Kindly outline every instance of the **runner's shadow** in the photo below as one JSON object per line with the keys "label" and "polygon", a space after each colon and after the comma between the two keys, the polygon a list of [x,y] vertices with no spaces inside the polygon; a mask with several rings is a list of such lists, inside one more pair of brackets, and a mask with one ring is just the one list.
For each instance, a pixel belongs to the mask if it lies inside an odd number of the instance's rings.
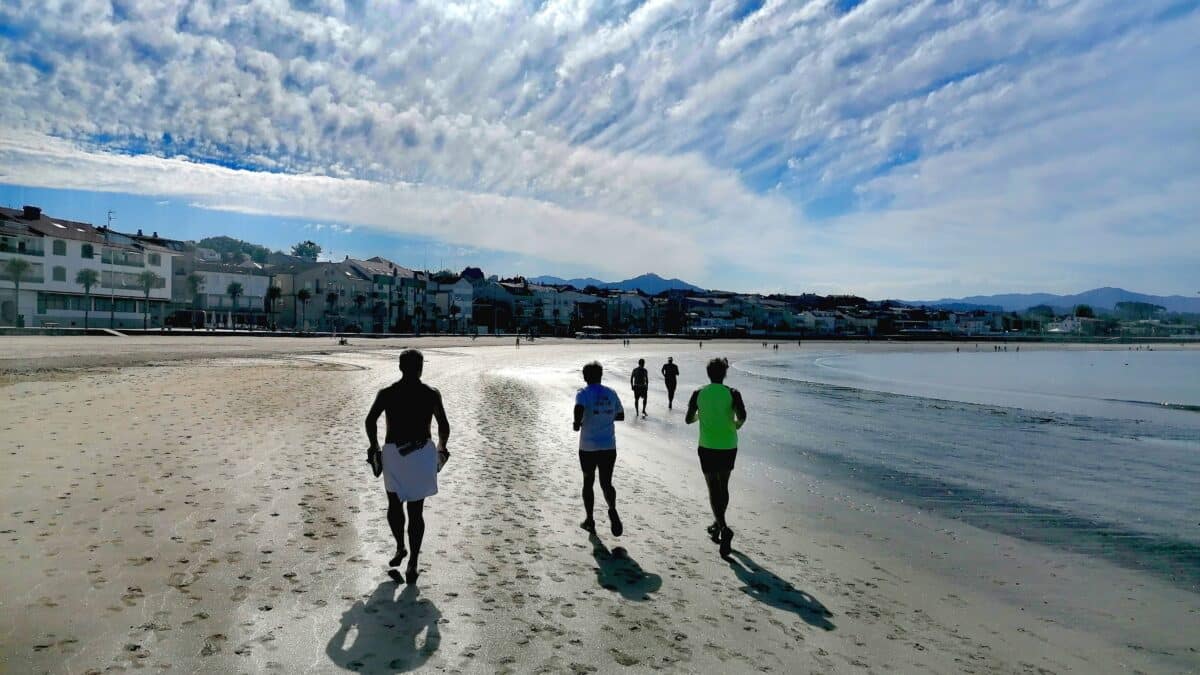
{"label": "runner's shadow", "polygon": [[[344,669],[368,673],[390,673],[410,671],[422,666],[440,646],[439,621],[441,614],[429,599],[417,599],[420,592],[415,585],[406,585],[400,595],[396,596],[397,583],[389,581],[381,584],[365,602],[359,600],[343,614],[340,627],[327,645],[326,653],[333,663]],[[357,630],[352,643],[347,646],[347,639],[352,628]],[[418,640],[423,631],[424,641]]]}
{"label": "runner's shadow", "polygon": [[597,563],[596,572],[598,585],[608,590],[620,592],[626,599],[641,601],[651,599],[649,594],[658,591],[663,583],[659,575],[645,572],[636,561],[631,558],[623,547],[616,547],[610,551],[595,533],[591,533],[590,540],[593,546],[593,554]]}
{"label": "runner's shadow", "polygon": [[821,603],[808,593],[797,589],[791,584],[756,563],[741,551],[733,550],[731,556],[726,559],[738,578],[744,585],[741,590],[753,598],[770,606],[792,612],[810,624],[828,631],[835,630],[835,625],[828,619],[834,615]]}

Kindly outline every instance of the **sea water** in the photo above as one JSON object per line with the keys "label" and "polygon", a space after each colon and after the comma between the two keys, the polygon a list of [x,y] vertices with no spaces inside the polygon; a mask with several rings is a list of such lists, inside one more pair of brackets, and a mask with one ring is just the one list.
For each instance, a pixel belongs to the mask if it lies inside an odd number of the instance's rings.
{"label": "sea water", "polygon": [[960,351],[878,353],[803,349],[736,357],[729,382],[743,390],[752,420],[742,432],[742,445],[773,462],[848,483],[883,496],[985,528],[1082,553],[1102,556],[1129,567],[1147,570],[1193,589],[1200,585],[1200,351],[1055,351],[995,352],[989,344],[977,351],[971,346]]}

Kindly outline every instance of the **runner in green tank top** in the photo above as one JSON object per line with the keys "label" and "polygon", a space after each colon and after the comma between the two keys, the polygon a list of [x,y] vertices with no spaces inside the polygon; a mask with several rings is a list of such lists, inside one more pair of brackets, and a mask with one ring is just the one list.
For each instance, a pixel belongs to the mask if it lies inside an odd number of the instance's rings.
{"label": "runner in green tank top", "polygon": [[689,401],[686,422],[690,424],[700,421],[698,452],[715,521],[708,529],[709,536],[720,545],[720,553],[724,558],[730,554],[733,533],[726,523],[725,514],[729,501],[728,484],[736,459],[738,444],[737,432],[745,422],[747,416],[744,403],[738,390],[723,385],[729,362],[721,357],[708,362],[707,370],[711,383],[694,392]]}

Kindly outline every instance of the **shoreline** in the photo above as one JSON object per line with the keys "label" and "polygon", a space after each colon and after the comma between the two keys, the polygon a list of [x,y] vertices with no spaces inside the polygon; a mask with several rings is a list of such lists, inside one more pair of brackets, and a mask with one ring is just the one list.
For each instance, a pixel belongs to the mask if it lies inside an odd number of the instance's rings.
{"label": "shoreline", "polygon": [[[322,672],[333,667],[396,671],[417,667],[505,672],[615,670],[903,670],[1008,672],[1036,667],[1093,672],[1190,672],[1200,667],[1195,639],[1182,632],[1200,609],[1195,596],[1107,563],[1015,540],[798,472],[781,470],[747,454],[734,475],[737,564],[722,563],[703,538],[705,508],[691,447],[679,443],[679,421],[659,409],[653,418],[620,426],[618,484],[627,533],[619,541],[607,536],[601,508],[599,545],[578,530],[578,479],[567,421],[576,361],[598,350],[611,356],[616,345],[563,340],[558,346],[464,345],[426,338],[379,347],[305,352],[156,356],[157,368],[79,367],[70,386],[29,370],[0,391],[13,411],[39,412],[43,427],[7,425],[2,450],[5,510],[14,521],[5,554],[3,664],[61,672],[156,664],[185,668]],[[363,477],[361,418],[376,387],[395,378],[395,353],[408,345],[427,349],[427,378],[453,401],[452,464],[428,509],[430,525],[419,592],[397,589],[378,572],[390,546],[379,487]],[[404,647],[388,646],[397,635],[376,617],[397,611],[419,618],[421,626],[401,625]],[[84,356],[126,364],[146,355],[101,352]],[[107,458],[101,468],[75,448],[82,446]]]}
{"label": "shoreline", "polygon": [[[0,378],[22,377],[32,373],[51,373],[109,366],[116,367],[219,358],[309,355],[328,355],[407,348],[449,348],[512,347],[516,336],[481,336],[474,340],[465,335],[376,338],[347,337],[349,345],[338,345],[333,337],[268,336],[239,334],[216,337],[197,335],[151,335],[123,337],[105,336],[0,336]],[[833,346],[855,352],[875,352],[946,351],[961,346],[961,341],[874,341],[805,339],[801,349]],[[1032,342],[1020,344],[1028,350],[1124,350],[1139,343],[1076,343]],[[611,340],[587,340],[545,337],[530,343],[523,341],[520,348],[529,349],[567,345],[587,345],[600,350],[617,346]],[[703,342],[718,348],[762,345],[760,339],[707,339]],[[637,346],[684,345],[699,341],[657,338],[635,338]],[[1181,345],[1178,341],[1154,346],[1162,350],[1200,350],[1200,341]]]}

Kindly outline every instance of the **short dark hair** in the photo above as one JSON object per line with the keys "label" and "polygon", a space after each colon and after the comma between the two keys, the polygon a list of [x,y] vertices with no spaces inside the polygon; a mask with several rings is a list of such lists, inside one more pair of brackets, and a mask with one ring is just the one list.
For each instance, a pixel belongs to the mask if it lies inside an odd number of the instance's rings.
{"label": "short dark hair", "polygon": [[423,368],[423,355],[419,350],[409,348],[403,351],[399,357],[399,367],[402,373],[406,375],[413,374],[419,376]]}
{"label": "short dark hair", "polygon": [[603,370],[601,365],[597,360],[584,365],[582,371],[585,382],[589,384],[597,384],[601,382]]}
{"label": "short dark hair", "polygon": [[711,381],[718,382],[723,381],[727,373],[729,366],[728,359],[719,357],[710,360],[706,367],[707,373]]}
{"label": "short dark hair", "polygon": [[644,366],[645,362],[645,359],[639,359],[638,362],[639,366]]}

